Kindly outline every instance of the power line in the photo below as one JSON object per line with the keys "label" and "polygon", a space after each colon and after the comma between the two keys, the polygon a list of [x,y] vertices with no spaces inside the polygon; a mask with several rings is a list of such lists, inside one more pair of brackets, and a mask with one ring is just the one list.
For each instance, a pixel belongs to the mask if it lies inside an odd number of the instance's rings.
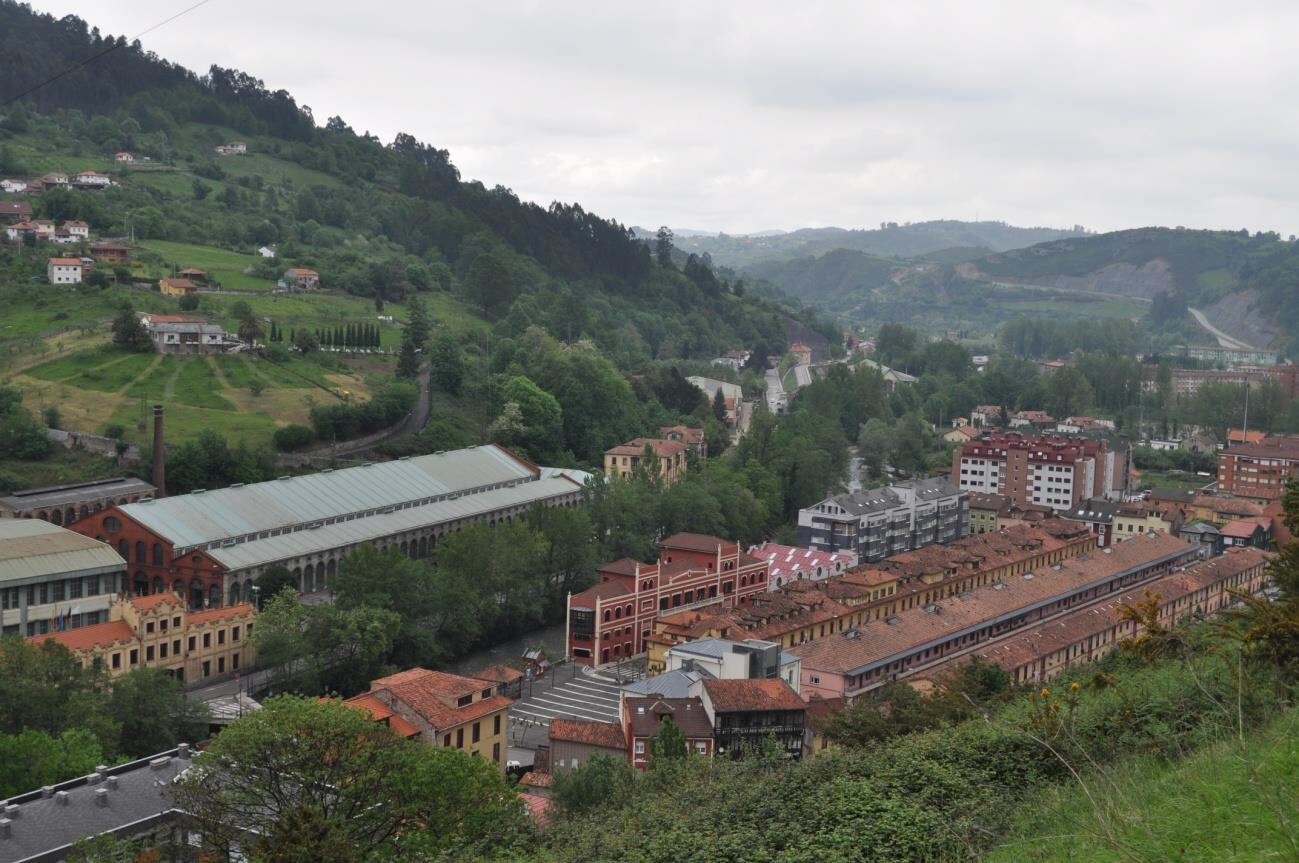
{"label": "power line", "polygon": [[133,43],[146,35],[211,2],[211,0],[200,0],[192,5],[151,26],[137,34],[125,43],[114,40],[110,46],[75,64],[46,80],[7,100],[2,105],[6,107],[57,81],[120,48],[125,44]]}

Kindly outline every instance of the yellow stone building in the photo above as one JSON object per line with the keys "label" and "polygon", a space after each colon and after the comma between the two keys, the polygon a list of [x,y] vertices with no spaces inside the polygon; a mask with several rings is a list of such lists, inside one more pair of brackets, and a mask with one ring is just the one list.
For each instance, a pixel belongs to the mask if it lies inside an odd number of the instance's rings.
{"label": "yellow stone building", "polygon": [[119,597],[112,605],[108,622],[32,637],[27,640],[37,644],[48,640],[64,645],[87,667],[98,664],[114,678],[138,668],[162,668],[182,682],[189,683],[230,675],[251,668],[256,658],[251,638],[257,614],[253,606],[247,603],[191,613],[179,596],[171,592],[139,597]]}
{"label": "yellow stone building", "polygon": [[421,740],[431,745],[459,749],[473,756],[489,759],[504,772],[507,752],[510,698],[496,694],[497,682],[416,668],[372,681],[370,691],[345,701],[347,706],[366,711],[372,720],[385,724],[400,736]]}
{"label": "yellow stone building", "polygon": [[657,463],[657,473],[666,485],[670,485],[686,475],[688,445],[680,440],[637,438],[626,443],[606,450],[604,454],[604,470],[606,477],[629,478],[646,459],[655,459]]}

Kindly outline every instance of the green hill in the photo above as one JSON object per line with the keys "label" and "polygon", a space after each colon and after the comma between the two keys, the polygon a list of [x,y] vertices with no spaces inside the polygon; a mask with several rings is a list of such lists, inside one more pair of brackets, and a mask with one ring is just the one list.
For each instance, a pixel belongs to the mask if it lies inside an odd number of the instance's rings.
{"label": "green hill", "polygon": [[1152,227],[1060,240],[988,256],[961,266],[960,272],[968,278],[1124,296],[1148,301],[1163,293],[1186,305],[1204,310],[1217,326],[1247,343],[1295,348],[1292,334],[1299,322],[1299,245],[1273,234]]}
{"label": "green hill", "polygon": [[1146,860],[1213,861],[1220,863],[1295,859],[1299,830],[1294,803],[1299,793],[1299,712],[1291,710],[1263,729],[1205,749],[1180,762],[1142,758],[1086,778],[1087,788],[1074,784],[1047,790],[1024,814],[1010,836],[984,858],[990,863],[1100,863],[1117,859]]}
{"label": "green hill", "polygon": [[1024,228],[993,221],[967,222],[956,220],[935,220],[908,224],[884,223],[878,229],[808,228],[790,232],[732,236],[724,234],[711,235],[691,232],[677,238],[678,245],[685,251],[708,255],[719,265],[736,269],[744,269],[762,263],[772,263],[822,255],[835,250],[850,250],[881,257],[914,258],[957,247],[980,247],[996,251],[1020,248],[1055,239],[1083,235],[1079,229]]}
{"label": "green hill", "polygon": [[[739,291],[693,255],[675,255],[676,264],[662,264],[623,226],[574,204],[525,202],[504,186],[463,180],[447,152],[403,134],[388,143],[355,132],[340,116],[320,123],[290,95],[236,70],[214,67],[200,76],[72,17],[56,19],[9,0],[0,1],[0,102],[19,97],[0,119],[0,177],[31,177],[54,171],[108,173],[116,185],[100,192],[52,189],[26,197],[40,218],[87,221],[96,236],[122,238],[133,246],[130,265],[103,269],[111,287],[66,288],[40,284],[49,255],[84,251],[75,246],[0,244],[0,298],[8,313],[0,328],[0,370],[24,390],[33,409],[52,404],[94,431],[122,423],[133,437],[136,400],[177,391],[165,373],[122,365],[94,391],[83,374],[50,381],[28,373],[41,364],[99,349],[120,302],[157,313],[177,310],[177,303],[147,286],[188,266],[205,270],[223,292],[200,294],[199,312],[233,329],[237,302],[282,332],[302,330],[325,335],[390,314],[395,320],[380,324],[383,349],[397,350],[411,301],[418,298],[433,318],[426,355],[452,370],[433,379],[447,391],[436,402],[437,446],[481,440],[504,407],[498,377],[528,370],[523,357],[537,330],[565,347],[589,349],[620,382],[613,403],[598,406],[557,380],[539,384],[572,414],[572,435],[555,455],[587,462],[609,445],[679,418],[685,405],[650,388],[633,394],[629,381],[651,379],[671,363],[703,360],[740,347],[764,356],[784,352],[790,312],[784,305]],[[209,405],[176,405],[226,413],[179,423],[180,439],[207,426],[264,443],[277,426],[302,420],[310,399],[331,398],[304,387],[291,407],[266,398],[245,405],[237,395],[246,387],[216,377]],[[378,389],[392,379],[394,358],[322,358],[320,374],[352,396]],[[277,280],[289,266],[319,271],[324,292],[307,297],[273,293]],[[218,156],[213,147],[234,140],[247,143],[248,156]],[[837,344],[835,327],[810,315],[798,316]],[[112,155],[131,152],[135,162],[119,164]],[[474,398],[461,391],[460,380],[472,381]],[[608,412],[607,422],[590,420],[597,408]],[[275,248],[274,259],[257,254],[263,245]],[[93,62],[59,75],[89,55]]]}

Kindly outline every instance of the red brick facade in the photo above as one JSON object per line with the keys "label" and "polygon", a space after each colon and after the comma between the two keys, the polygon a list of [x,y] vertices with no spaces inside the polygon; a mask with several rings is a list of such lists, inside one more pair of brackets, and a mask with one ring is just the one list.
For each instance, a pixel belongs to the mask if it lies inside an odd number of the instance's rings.
{"label": "red brick facade", "polygon": [[643,564],[626,558],[603,566],[599,571],[600,582],[586,591],[570,597],[567,653],[582,665],[602,664],[645,652],[657,617],[693,606],[717,604],[728,608],[768,589],[767,563],[743,552],[736,543],[715,537],[682,533],[662,541],[658,564]]}
{"label": "red brick facade", "polygon": [[78,520],[71,528],[78,532],[104,542],[115,548],[128,565],[128,583],[135,596],[174,591],[185,597],[190,608],[219,607],[223,604],[222,588],[224,568],[203,550],[193,550],[178,558],[171,543],[122,513],[119,508],[113,507]]}
{"label": "red brick facade", "polygon": [[1257,443],[1235,444],[1218,455],[1217,475],[1219,493],[1264,502],[1280,499],[1284,495],[1287,482],[1299,474],[1299,439],[1279,437],[1268,437]]}

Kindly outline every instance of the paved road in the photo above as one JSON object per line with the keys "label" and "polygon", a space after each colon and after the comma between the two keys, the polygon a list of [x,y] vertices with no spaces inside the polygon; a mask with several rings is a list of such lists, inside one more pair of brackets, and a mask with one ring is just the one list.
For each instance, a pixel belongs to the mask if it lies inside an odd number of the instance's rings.
{"label": "paved road", "polygon": [[787,403],[787,397],[777,369],[768,369],[765,375],[767,389],[766,394],[768,410],[773,414],[782,413]]}
{"label": "paved road", "polygon": [[811,367],[808,365],[796,365],[794,368],[795,377],[797,385],[801,388],[811,385],[812,379]]}
{"label": "paved road", "polygon": [[1233,350],[1253,351],[1257,349],[1246,343],[1227,334],[1210,323],[1205,314],[1200,310],[1193,308],[1187,308],[1201,327],[1216,337],[1218,342],[1221,347]]}

